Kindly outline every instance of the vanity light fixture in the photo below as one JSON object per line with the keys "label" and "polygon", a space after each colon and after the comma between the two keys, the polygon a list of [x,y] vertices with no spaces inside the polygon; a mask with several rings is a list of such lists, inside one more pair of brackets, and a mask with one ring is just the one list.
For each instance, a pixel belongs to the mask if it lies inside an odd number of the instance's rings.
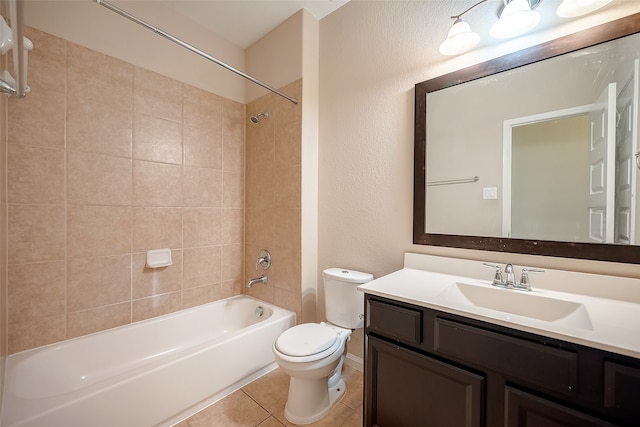
{"label": "vanity light fixture", "polygon": [[[523,34],[534,28],[539,22],[541,18],[539,13],[535,10],[543,0],[502,0],[502,6],[497,12],[498,20],[491,26],[489,33],[493,38],[504,39],[515,37]],[[447,55],[459,55],[472,49],[480,42],[480,35],[472,31],[469,24],[462,20],[462,16],[474,8],[489,0],[481,0],[457,15],[450,16],[454,22],[448,33],[447,37],[442,43],[439,48],[440,53]],[[592,12],[605,6],[614,0],[563,0],[557,9],[557,16],[568,18],[579,16]]]}
{"label": "vanity light fixture", "polygon": [[[502,0],[503,4],[497,13],[499,20],[490,28],[490,36],[501,39],[513,37],[520,35],[532,29],[540,20],[540,16],[535,10],[542,0]],[[450,16],[455,21],[448,33],[447,37],[442,43],[439,48],[440,53],[447,55],[457,55],[469,51],[477,45],[480,39],[479,34],[472,31],[468,23],[462,20],[462,16],[477,6],[488,0],[481,0],[458,15]],[[579,1],[599,1],[597,0],[576,0]]]}
{"label": "vanity light fixture", "polygon": [[457,55],[468,51],[477,45],[480,39],[480,35],[472,31],[468,23],[464,22],[461,18],[467,12],[479,5],[487,1],[488,0],[481,0],[458,15],[450,16],[455,21],[448,33],[447,37],[441,44],[439,48],[439,52],[445,55]]}
{"label": "vanity light fixture", "polygon": [[567,18],[576,17],[590,13],[610,3],[613,0],[564,0],[559,6],[556,13],[559,17]]}

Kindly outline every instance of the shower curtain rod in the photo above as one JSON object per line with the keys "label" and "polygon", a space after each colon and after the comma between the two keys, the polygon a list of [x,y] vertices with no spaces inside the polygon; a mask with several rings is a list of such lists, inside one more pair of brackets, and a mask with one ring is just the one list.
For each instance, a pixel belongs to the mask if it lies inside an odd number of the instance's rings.
{"label": "shower curtain rod", "polygon": [[198,49],[191,45],[142,20],[115,6],[103,0],[93,0],[98,4],[142,26],[191,51],[213,62],[270,91],[288,100],[294,104],[298,104],[298,100],[296,98],[289,96],[259,80],[239,70]]}

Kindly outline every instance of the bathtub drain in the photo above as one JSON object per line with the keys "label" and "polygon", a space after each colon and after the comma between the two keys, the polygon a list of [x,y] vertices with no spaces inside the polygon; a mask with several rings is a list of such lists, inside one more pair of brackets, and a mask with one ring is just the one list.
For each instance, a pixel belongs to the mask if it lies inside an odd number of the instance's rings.
{"label": "bathtub drain", "polygon": [[256,318],[257,317],[262,317],[263,313],[263,308],[262,306],[258,306],[255,311]]}

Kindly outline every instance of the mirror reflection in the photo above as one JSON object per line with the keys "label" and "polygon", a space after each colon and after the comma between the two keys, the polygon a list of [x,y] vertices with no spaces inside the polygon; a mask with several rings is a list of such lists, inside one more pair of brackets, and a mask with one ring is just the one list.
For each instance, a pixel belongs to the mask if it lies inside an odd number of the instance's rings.
{"label": "mirror reflection", "polygon": [[640,33],[469,82],[428,93],[426,123],[426,157],[425,232],[438,234],[501,237],[568,242],[607,243],[640,245],[640,207],[637,196],[640,189],[637,176],[639,79]]}

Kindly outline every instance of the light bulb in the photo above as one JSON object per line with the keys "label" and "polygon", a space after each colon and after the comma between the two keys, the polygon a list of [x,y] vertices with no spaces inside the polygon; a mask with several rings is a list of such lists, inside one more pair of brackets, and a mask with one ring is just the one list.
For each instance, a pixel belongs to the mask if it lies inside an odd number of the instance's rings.
{"label": "light bulb", "polygon": [[499,19],[490,29],[490,36],[501,39],[514,37],[525,33],[537,25],[540,20],[540,16],[536,11],[532,10],[527,0],[513,0],[505,6]]}
{"label": "light bulb", "polygon": [[439,48],[440,53],[447,55],[455,55],[463,53],[470,50],[478,44],[480,37],[477,33],[473,32],[468,24],[459,18],[458,17],[450,29],[446,38],[442,43]]}
{"label": "light bulb", "polygon": [[561,17],[568,18],[584,15],[592,12],[604,6],[613,0],[564,0],[559,6],[557,10],[557,15]]}

